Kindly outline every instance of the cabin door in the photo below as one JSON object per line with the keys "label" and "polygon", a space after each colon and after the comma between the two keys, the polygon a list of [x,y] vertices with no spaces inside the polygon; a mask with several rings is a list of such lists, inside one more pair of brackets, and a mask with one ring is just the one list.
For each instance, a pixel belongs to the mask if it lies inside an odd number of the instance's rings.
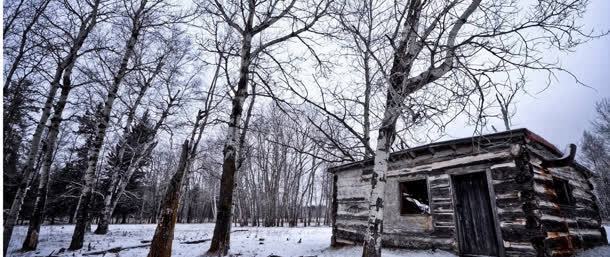
{"label": "cabin door", "polygon": [[455,211],[458,233],[458,241],[460,252],[463,256],[498,256],[498,245],[493,214],[490,203],[490,196],[487,183],[486,175],[483,171],[464,175],[458,175],[453,177],[453,182],[455,198]]}

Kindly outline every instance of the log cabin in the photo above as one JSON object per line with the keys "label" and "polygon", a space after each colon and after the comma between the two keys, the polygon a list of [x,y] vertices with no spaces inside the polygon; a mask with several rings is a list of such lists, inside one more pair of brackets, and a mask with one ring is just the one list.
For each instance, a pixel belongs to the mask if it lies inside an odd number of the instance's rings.
{"label": "log cabin", "polygon": [[[421,249],[442,249],[464,256],[572,256],[581,250],[607,244],[606,233],[602,225],[591,178],[595,174],[574,160],[576,146],[571,144],[569,153],[564,154],[548,141],[526,129],[517,129],[498,133],[435,143],[412,148],[391,154],[385,185],[382,244],[386,247]],[[332,246],[361,243],[366,232],[373,159],[361,161],[328,168],[333,177],[332,234]]]}

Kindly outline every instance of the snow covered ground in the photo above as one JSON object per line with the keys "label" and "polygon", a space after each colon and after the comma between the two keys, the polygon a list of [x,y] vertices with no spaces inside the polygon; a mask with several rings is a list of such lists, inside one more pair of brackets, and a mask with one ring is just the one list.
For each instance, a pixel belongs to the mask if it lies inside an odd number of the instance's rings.
{"label": "snow covered ground", "polygon": [[[295,256],[344,257],[361,255],[361,247],[347,247],[336,249],[329,249],[331,228],[327,227],[285,228],[237,227],[233,230],[248,230],[231,233],[231,254],[243,257],[266,257],[272,255],[276,255],[284,257]],[[91,234],[86,235],[85,247],[81,251],[63,253],[58,256],[81,256],[88,251],[87,247],[90,243],[91,251],[97,251],[122,246],[122,247],[140,245],[142,240],[151,240],[156,225],[148,224],[130,224],[128,225],[111,225],[109,235],[103,236]],[[39,246],[40,251],[24,253],[18,251],[28,227],[17,227],[8,251],[9,255],[22,257],[45,256],[59,252],[61,248],[67,248],[74,228],[71,224],[62,226],[43,226]],[[209,242],[197,244],[182,244],[181,242],[198,240],[211,238],[214,224],[177,224],[173,247],[173,256],[201,256],[209,246]],[[417,257],[452,257],[456,255],[442,251],[434,251],[384,250],[384,257],[410,256]],[[136,257],[145,256],[148,252],[148,248],[137,248],[122,251],[117,254],[107,254],[106,256]]]}
{"label": "snow covered ground", "polygon": [[[237,227],[236,230],[247,230],[232,233],[232,248],[230,252],[233,256],[252,257],[264,257],[275,255],[284,257],[293,256],[344,257],[361,255],[361,247],[357,246],[334,249],[329,248],[331,229],[327,227],[283,228]],[[43,226],[41,238],[38,251],[24,253],[19,251],[27,227],[17,227],[8,252],[8,256],[26,257],[55,255],[64,256],[82,256],[87,252],[104,250],[120,246],[124,247],[141,245],[143,240],[151,240],[156,225],[150,224],[129,224],[127,225],[111,225],[109,235],[103,236],[91,234],[86,235],[85,247],[81,251],[71,252],[66,251],[57,255],[61,248],[67,248],[74,227],[70,225]],[[173,256],[201,256],[208,247],[210,242],[195,244],[185,244],[181,242],[212,238],[213,224],[177,224],[173,248]],[[456,255],[442,251],[389,250],[383,252],[383,257],[396,257],[400,256],[419,257],[452,257]],[[135,257],[146,256],[148,247],[125,250],[118,253],[105,254],[105,256]],[[577,256],[581,257],[610,257],[610,245],[586,251]],[[606,226],[606,230],[610,233],[610,226]]]}

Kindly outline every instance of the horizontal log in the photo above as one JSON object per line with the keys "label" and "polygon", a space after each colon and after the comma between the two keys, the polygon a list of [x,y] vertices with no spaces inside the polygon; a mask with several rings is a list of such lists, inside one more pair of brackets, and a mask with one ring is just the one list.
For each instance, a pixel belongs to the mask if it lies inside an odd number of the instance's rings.
{"label": "horizontal log", "polygon": [[521,212],[501,212],[503,213],[498,213],[498,217],[499,221],[510,222],[514,222],[521,221],[525,220],[526,216],[525,213]]}
{"label": "horizontal log", "polygon": [[601,235],[582,235],[581,238],[582,238],[581,243],[581,248],[586,249],[592,248],[594,247],[603,246],[608,244],[608,242],[605,236]]}
{"label": "horizontal log", "polygon": [[456,229],[455,226],[435,226],[433,231],[430,235],[438,238],[455,238]]}
{"label": "horizontal log", "polygon": [[578,227],[584,228],[588,228],[595,229],[600,228],[601,225],[599,220],[595,219],[579,218],[581,217],[577,218],[577,223]]}
{"label": "horizontal log", "polygon": [[347,240],[357,242],[362,242],[364,237],[363,235],[365,234],[361,233],[358,233],[350,230],[340,229],[342,228],[337,228],[335,231],[336,234],[335,235],[337,239]]}
{"label": "horizontal log", "polygon": [[490,168],[491,170],[492,179],[497,180],[501,180],[514,179],[519,171],[519,169],[515,166],[514,162],[510,162],[512,163],[507,163],[503,164],[505,166],[498,165],[494,165]]}
{"label": "horizontal log", "polygon": [[454,214],[452,213],[434,213],[433,212],[432,217],[435,222],[454,222]]}
{"label": "horizontal log", "polygon": [[562,221],[556,220],[540,220],[540,223],[542,227],[541,229],[546,232],[567,232],[569,231],[569,227],[567,223]]}
{"label": "horizontal log", "polygon": [[450,181],[449,178],[441,178],[429,177],[428,181],[429,181],[430,186],[434,186],[445,185],[449,186],[450,185]]}
{"label": "horizontal log", "polygon": [[504,244],[506,256],[520,256],[518,257],[525,256],[537,256],[537,250],[533,247],[531,243],[527,242],[521,242],[519,243],[504,241]]}
{"label": "horizontal log", "polygon": [[430,185],[430,189],[446,188],[448,188],[451,186],[448,184],[437,184],[435,185]]}
{"label": "horizontal log", "polygon": [[337,202],[342,203],[361,202],[363,202],[368,200],[364,197],[347,197],[345,198],[339,198],[338,197]]}
{"label": "horizontal log", "polygon": [[494,192],[501,194],[513,192],[518,192],[524,189],[524,186],[511,179],[512,180],[492,180],[493,184]]}
{"label": "horizontal log", "polygon": [[491,166],[492,163],[500,161],[505,161],[511,159],[509,151],[501,151],[499,152],[495,152],[483,153],[475,155],[461,156],[447,156],[444,161],[440,158],[436,158],[432,161],[428,161],[426,164],[418,165],[414,162],[410,163],[415,165],[407,168],[388,171],[387,175],[388,177],[428,172],[433,171],[442,171],[445,169],[464,166],[471,166],[479,164],[490,164],[486,166]]}
{"label": "horizontal log", "polygon": [[500,228],[502,232],[502,236],[504,240],[509,241],[520,242],[529,241],[535,237],[541,237],[544,233],[539,230],[531,228],[527,228],[525,224],[521,224],[501,223]]}
{"label": "horizontal log", "polygon": [[455,228],[455,223],[453,222],[434,222],[434,227],[437,228]]}
{"label": "horizontal log", "polygon": [[441,238],[437,237],[432,234],[409,235],[403,234],[384,234],[382,237],[382,243],[384,247],[396,247],[414,249],[432,249],[455,250],[456,245],[454,241],[453,237],[445,238]]}
{"label": "horizontal log", "polygon": [[496,198],[496,206],[500,208],[518,208],[522,206],[523,204],[523,202],[518,198]]}
{"label": "horizontal log", "polygon": [[451,196],[450,188],[448,187],[443,187],[441,188],[431,188],[430,191],[430,195],[437,197],[447,198]]}
{"label": "horizontal log", "polygon": [[544,244],[546,249],[549,249],[555,251],[568,251],[573,250],[573,242],[578,240],[577,236],[567,234],[559,233],[548,233],[548,237],[544,239]]}
{"label": "horizontal log", "polygon": [[433,205],[432,209],[434,214],[449,213],[453,213],[454,211],[452,206],[450,205]]}
{"label": "horizontal log", "polygon": [[356,215],[344,214],[340,214],[338,213],[336,217],[337,220],[352,220],[363,221],[367,221],[368,219],[368,215]]}
{"label": "horizontal log", "polygon": [[431,203],[436,204],[451,204],[452,202],[452,198],[450,197],[444,197],[432,196],[431,199]]}
{"label": "horizontal log", "polygon": [[535,257],[539,255],[536,253],[525,252],[519,251],[505,250],[505,256],[508,257]]}
{"label": "horizontal log", "polygon": [[365,233],[367,228],[367,222],[360,222],[349,220],[338,220],[337,219],[336,224],[337,229],[339,229],[356,233]]}
{"label": "horizontal log", "polygon": [[[454,238],[439,238],[434,236],[430,233],[395,234],[384,233],[382,236],[382,245],[385,247],[394,247],[414,249],[429,249],[434,248],[448,250],[453,250],[455,246]],[[358,233],[353,231],[342,229],[336,229],[336,236],[337,242],[345,241],[350,242],[354,242],[358,244],[363,241],[364,233]]]}

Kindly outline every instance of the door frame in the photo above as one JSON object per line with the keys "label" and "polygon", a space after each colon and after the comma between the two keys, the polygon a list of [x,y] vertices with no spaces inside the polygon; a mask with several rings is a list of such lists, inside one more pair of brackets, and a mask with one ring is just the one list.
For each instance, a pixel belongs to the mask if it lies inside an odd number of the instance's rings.
{"label": "door frame", "polygon": [[465,256],[462,248],[461,239],[458,232],[462,229],[458,221],[458,215],[456,207],[457,200],[457,196],[454,187],[454,178],[457,176],[470,174],[475,173],[484,173],[489,196],[489,202],[491,209],[494,226],[493,228],[496,235],[496,240],[498,249],[497,250],[499,257],[505,257],[505,248],[503,242],[501,230],[497,212],[497,206],[495,202],[496,197],[495,192],[493,186],[493,182],[492,178],[491,169],[487,168],[483,169],[469,169],[466,167],[457,172],[455,172],[450,174],[450,185],[453,204],[454,214],[454,220],[456,228],[455,238],[458,248],[458,252],[459,256]]}

